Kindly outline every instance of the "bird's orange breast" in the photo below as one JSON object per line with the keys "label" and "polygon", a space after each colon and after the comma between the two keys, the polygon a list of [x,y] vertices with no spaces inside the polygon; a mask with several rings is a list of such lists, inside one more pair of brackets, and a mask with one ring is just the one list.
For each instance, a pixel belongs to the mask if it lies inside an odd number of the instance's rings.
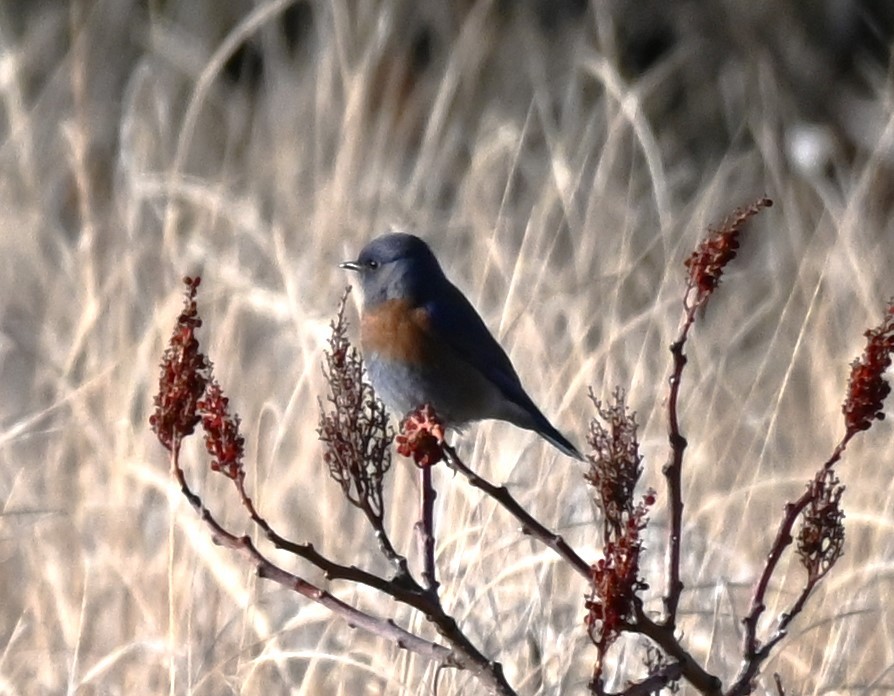
{"label": "bird's orange breast", "polygon": [[385,301],[365,311],[361,321],[361,339],[365,353],[374,353],[383,358],[415,364],[425,364],[431,350],[430,321],[429,315],[423,308],[413,307],[405,300],[396,299]]}

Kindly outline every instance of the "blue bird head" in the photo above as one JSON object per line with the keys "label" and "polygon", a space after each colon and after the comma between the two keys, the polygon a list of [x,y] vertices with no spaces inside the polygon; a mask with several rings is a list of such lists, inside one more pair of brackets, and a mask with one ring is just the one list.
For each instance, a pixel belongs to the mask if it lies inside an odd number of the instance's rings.
{"label": "blue bird head", "polygon": [[388,300],[405,299],[413,303],[422,301],[430,291],[446,280],[438,261],[427,244],[417,236],[405,233],[388,233],[369,242],[362,250],[357,260],[340,263],[341,268],[358,272],[366,306],[371,307]]}

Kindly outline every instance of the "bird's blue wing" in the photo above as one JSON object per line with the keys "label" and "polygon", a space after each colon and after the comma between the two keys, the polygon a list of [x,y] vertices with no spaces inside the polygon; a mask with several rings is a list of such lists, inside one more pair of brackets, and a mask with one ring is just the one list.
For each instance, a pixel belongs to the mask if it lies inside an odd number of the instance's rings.
{"label": "bird's blue wing", "polygon": [[489,330],[475,309],[459,289],[447,282],[437,297],[425,303],[433,338],[446,344],[466,362],[493,382],[508,399],[526,407],[531,403],[508,356]]}
{"label": "bird's blue wing", "polygon": [[578,449],[548,421],[526,392],[508,356],[490,332],[477,312],[461,291],[447,281],[434,298],[424,304],[429,333],[431,337],[449,347],[465,362],[487,378],[503,395],[507,400],[517,405],[531,419],[527,422],[510,419],[516,424],[536,431],[566,454],[577,459],[583,459]]}

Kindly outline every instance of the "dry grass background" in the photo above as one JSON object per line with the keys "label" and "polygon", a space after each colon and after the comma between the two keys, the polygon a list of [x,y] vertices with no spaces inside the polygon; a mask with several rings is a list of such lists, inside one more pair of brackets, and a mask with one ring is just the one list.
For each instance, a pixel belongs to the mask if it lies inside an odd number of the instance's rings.
{"label": "dry grass background", "polygon": [[[0,4],[0,386],[0,694],[431,694],[432,666],[343,624],[312,604],[258,579],[232,553],[216,548],[168,478],[164,454],[147,427],[159,358],[180,304],[180,276],[201,272],[204,345],[243,423],[255,497],[277,530],[341,560],[385,572],[370,534],[327,478],[315,434],[321,351],[340,292],[349,279],[334,265],[391,224],[419,230],[507,347],[533,397],[559,426],[581,444],[591,412],[585,393],[625,385],[642,424],[647,483],[660,491],[649,544],[650,608],[659,610],[666,349],[678,321],[683,261],[709,222],[766,192],[777,204],[760,217],[689,346],[682,419],[687,438],[683,621],[686,644],[727,679],[738,666],[739,621],[784,501],[798,493],[843,432],[840,410],[848,367],[894,289],[894,225],[890,222],[894,120],[885,38],[863,32],[858,3],[825,3],[821,12],[793,2],[649,3],[471,2],[102,0]],[[548,552],[519,534],[505,513],[444,471],[439,471],[438,552],[445,604],[525,694],[583,693],[591,654],[581,623],[585,588]],[[856,442],[838,471],[846,485],[847,551],[764,671],[779,671],[793,694],[877,694],[894,692],[894,456],[894,432],[886,420]],[[595,517],[577,466],[528,433],[485,423],[464,433],[459,447],[474,468],[500,482],[590,558],[597,552]],[[399,460],[391,484],[389,519],[398,542],[410,549],[417,506],[411,466]],[[196,448],[188,472],[210,506],[235,530],[249,529],[225,481],[209,475]],[[338,595],[431,636],[422,619],[363,590],[336,585]],[[771,619],[801,585],[801,567],[785,564],[772,589]],[[622,678],[642,674],[634,642],[615,648]],[[444,672],[439,693],[477,693],[467,674]],[[274,552],[273,557],[322,583],[318,573]]]}

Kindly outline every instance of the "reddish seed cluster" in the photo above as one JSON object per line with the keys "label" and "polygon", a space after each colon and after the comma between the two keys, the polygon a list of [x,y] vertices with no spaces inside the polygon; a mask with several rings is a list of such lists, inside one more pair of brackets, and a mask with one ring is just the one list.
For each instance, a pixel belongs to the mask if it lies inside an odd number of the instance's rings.
{"label": "reddish seed cluster", "polygon": [[589,634],[601,657],[619,635],[624,626],[630,623],[634,601],[638,592],[648,587],[639,575],[640,557],[643,549],[641,533],[647,525],[648,508],[655,503],[655,494],[651,489],[635,507],[632,515],[627,518],[623,531],[618,537],[607,541],[604,550],[604,557],[592,566],[592,577],[593,589],[585,604],[588,614],[584,620]]}
{"label": "reddish seed cluster", "polygon": [[585,621],[589,635],[597,649],[597,659],[594,668],[594,684],[599,681],[606,651],[630,621],[637,593],[647,587],[638,574],[642,549],[641,531],[646,527],[648,509],[655,503],[655,493],[650,489],[639,503],[634,503],[634,491],[642,471],[635,414],[627,408],[625,391],[616,389],[610,404],[605,404],[590,393],[597,415],[590,423],[588,439],[592,452],[588,457],[589,465],[585,478],[595,489],[595,502],[604,515],[604,537],[603,558],[592,566],[592,590],[585,603],[587,614]]}
{"label": "reddish seed cluster", "polygon": [[696,295],[692,304],[694,308],[703,305],[719,284],[724,267],[734,258],[739,247],[738,238],[748,220],[765,208],[773,205],[769,198],[762,198],[746,207],[735,210],[721,225],[718,229],[710,229],[711,235],[702,241],[690,257],[684,263],[689,272],[689,288],[696,288]]}
{"label": "reddish seed cluster", "polygon": [[401,432],[396,439],[398,453],[404,456],[412,458],[416,465],[421,468],[435,465],[444,459],[444,427],[431,406],[427,404],[408,414],[401,425]]}
{"label": "reddish seed cluster", "polygon": [[739,247],[738,236],[738,230],[720,232],[702,241],[696,251],[684,262],[690,273],[690,283],[698,289],[700,295],[708,295],[719,285],[723,269],[735,256]]}
{"label": "reddish seed cluster", "polygon": [[185,277],[186,290],[184,305],[162,360],[158,394],[154,398],[155,410],[150,419],[150,425],[161,443],[170,451],[178,450],[182,440],[193,433],[197,424],[201,421],[205,434],[205,446],[212,458],[211,467],[233,479],[243,475],[242,466],[244,440],[239,433],[239,417],[229,415],[227,398],[213,377],[211,363],[201,351],[195,333],[202,324],[198,314],[196,299],[200,278]]}
{"label": "reddish seed cluster", "polygon": [[876,328],[866,331],[867,344],[862,356],[852,363],[846,399],[843,405],[843,411],[848,434],[869,429],[874,420],[881,420],[885,417],[882,411],[884,399],[890,394],[891,388],[884,378],[884,374],[891,364],[891,357],[894,350],[894,299],[887,308],[883,322]]}
{"label": "reddish seed cluster", "polygon": [[244,477],[243,463],[244,439],[239,433],[240,420],[238,415],[230,415],[228,407],[229,400],[223,393],[217,382],[212,378],[205,396],[197,405],[201,415],[206,449],[212,458],[211,463],[212,470],[220,472],[233,480]]}
{"label": "reddish seed cluster", "polygon": [[149,420],[150,426],[163,446],[170,451],[174,450],[184,438],[192,434],[200,419],[196,408],[205,390],[210,375],[210,363],[201,351],[195,333],[202,323],[198,315],[195,297],[201,278],[185,277],[186,290],[183,307],[168,345],[162,358],[158,392],[154,399],[155,409]]}

